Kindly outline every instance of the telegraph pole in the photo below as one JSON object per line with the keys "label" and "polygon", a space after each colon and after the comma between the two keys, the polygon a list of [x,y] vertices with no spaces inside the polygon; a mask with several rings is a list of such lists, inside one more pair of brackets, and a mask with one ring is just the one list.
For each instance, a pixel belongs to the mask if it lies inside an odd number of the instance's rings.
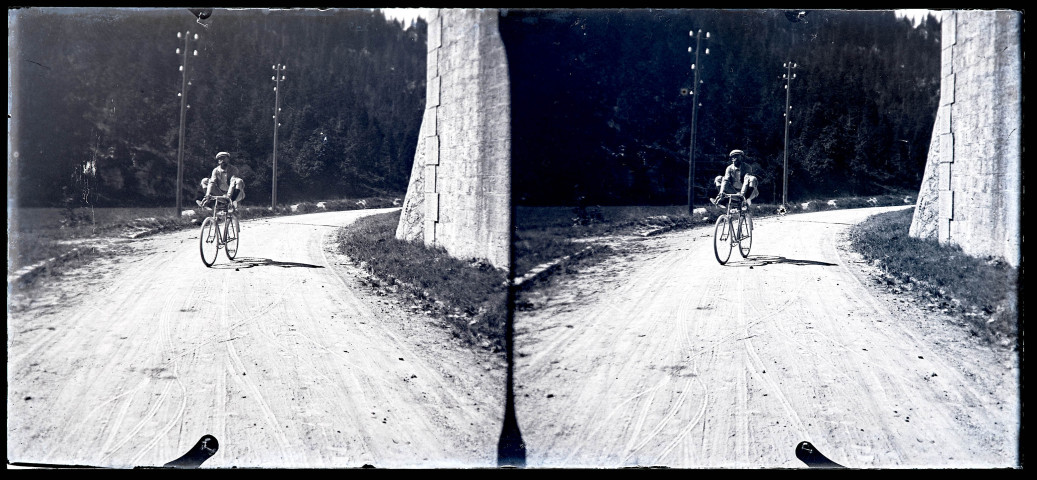
{"label": "telegraph pole", "polygon": [[280,83],[285,80],[283,73],[286,67],[282,64],[271,65],[275,73],[271,78],[275,83],[274,91],[275,93],[275,108],[273,117],[274,123],[272,171],[272,193],[271,208],[276,207],[277,201],[277,138],[279,126],[279,114],[281,110],[280,105]]}
{"label": "telegraph pole", "polygon": [[[783,200],[777,211],[780,215],[784,215],[787,211],[787,205],[788,149],[788,136],[789,126],[791,122],[790,118],[791,106],[790,102],[791,84],[796,75],[793,71],[798,65],[791,60],[792,54],[792,48],[794,40],[794,29],[790,26],[789,30],[790,36],[788,60],[783,66],[786,70],[786,73],[782,75],[785,82],[784,88],[786,89],[786,107],[783,115],[784,121],[784,149],[783,172]],[[786,17],[791,23],[806,22],[805,18],[808,12],[803,10],[791,10],[784,12]]]}
{"label": "telegraph pole", "polygon": [[790,117],[791,106],[790,103],[791,81],[797,76],[793,71],[798,65],[791,61],[787,61],[783,66],[787,70],[783,77],[786,83],[784,87],[786,90],[786,102],[785,113],[783,114],[784,122],[784,152],[783,175],[783,200],[778,212],[784,214],[787,210],[787,186],[788,142],[789,126],[791,122]]}
{"label": "telegraph pole", "polygon": [[[178,153],[176,191],[176,213],[178,219],[181,215],[182,211],[183,171],[183,158],[185,127],[185,117],[186,109],[191,108],[186,103],[186,87],[191,84],[187,81],[187,64],[189,48],[189,41],[192,40],[192,36],[190,31],[176,33],[177,37],[184,39],[183,56],[183,61],[179,68],[182,74],[182,86],[181,91],[177,93],[181,100]],[[193,40],[198,41],[198,35],[194,33]],[[176,53],[181,55],[181,49],[177,48]],[[198,52],[194,49],[193,56],[197,56]]]}
{"label": "telegraph pole", "polygon": [[[693,214],[694,204],[695,152],[696,143],[697,113],[698,107],[701,106],[696,90],[701,94],[700,86],[702,82],[699,78],[699,74],[700,68],[696,68],[699,63],[699,57],[702,38],[702,29],[688,31],[690,36],[696,38],[696,44],[694,48],[689,47],[688,51],[693,53],[693,61],[691,65],[693,72],[693,81],[691,90],[688,93],[692,96],[693,108],[689,157],[688,190],[688,211],[689,215]],[[709,32],[705,32],[705,38],[709,39],[710,35]],[[704,54],[709,55],[709,50],[707,47]]]}

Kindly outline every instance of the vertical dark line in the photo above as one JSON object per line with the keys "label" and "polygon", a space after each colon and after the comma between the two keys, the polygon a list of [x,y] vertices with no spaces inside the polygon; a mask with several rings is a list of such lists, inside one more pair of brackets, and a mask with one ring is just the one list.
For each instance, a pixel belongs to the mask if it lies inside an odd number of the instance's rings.
{"label": "vertical dark line", "polygon": [[[515,284],[515,228],[516,224],[515,191],[514,119],[514,110],[509,104],[509,138],[510,175],[509,188],[509,210],[508,229],[509,233],[508,252],[509,259],[507,281],[507,310],[505,326],[506,382],[504,419],[498,445],[498,467],[526,467],[526,447],[519,428],[515,411],[514,392],[514,329],[516,289]],[[512,70],[509,64],[509,103],[514,99]],[[498,15],[498,30],[500,30],[500,17]],[[505,55],[507,60],[507,49],[505,45]],[[501,40],[503,44],[503,34]]]}

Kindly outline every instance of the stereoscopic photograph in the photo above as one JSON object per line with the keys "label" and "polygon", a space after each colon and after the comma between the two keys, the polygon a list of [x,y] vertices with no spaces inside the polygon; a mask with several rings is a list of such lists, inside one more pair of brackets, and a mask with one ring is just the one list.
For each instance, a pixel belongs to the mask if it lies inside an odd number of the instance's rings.
{"label": "stereoscopic photograph", "polygon": [[1022,469],[1022,449],[1022,10],[339,8],[238,8],[21,7],[8,9],[7,469],[689,469]]}

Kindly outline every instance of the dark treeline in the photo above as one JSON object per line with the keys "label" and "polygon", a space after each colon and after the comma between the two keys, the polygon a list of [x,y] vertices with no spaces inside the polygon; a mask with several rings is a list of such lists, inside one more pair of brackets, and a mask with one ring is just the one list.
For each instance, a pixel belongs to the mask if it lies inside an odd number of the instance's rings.
{"label": "dark treeline", "polygon": [[[797,64],[792,85],[789,137],[789,201],[810,196],[863,195],[919,188],[939,99],[940,24],[933,16],[917,28],[891,11],[811,11],[799,19],[781,10],[581,10],[573,11],[506,11],[500,26],[508,51],[512,84],[514,192],[518,204],[568,204],[582,196],[589,202],[604,204],[681,204],[686,202],[693,97],[701,103],[698,113],[695,186],[698,205],[715,192],[712,179],[727,165],[726,154],[734,148],[745,150],[761,182],[761,201],[781,201],[785,102],[784,63],[790,59]],[[701,85],[693,89],[691,29],[703,30],[699,64]],[[694,96],[681,95],[682,88],[695,92]]]}
{"label": "dark treeline", "polygon": [[176,34],[188,30],[200,38],[189,44],[186,128],[184,154],[185,207],[199,192],[198,180],[210,174],[217,151],[230,151],[247,184],[248,203],[270,202],[273,137],[274,89],[272,64],[285,64],[278,143],[278,202],[349,196],[400,194],[406,189],[424,106],[426,24],[422,19],[407,28],[385,19],[381,12],[365,10],[323,11],[216,10],[201,26],[188,9],[26,9],[17,12],[14,25],[18,112],[15,150],[19,152],[17,185],[20,206],[56,206],[69,196],[96,206],[171,206],[175,204],[182,56],[175,52],[185,44]]}

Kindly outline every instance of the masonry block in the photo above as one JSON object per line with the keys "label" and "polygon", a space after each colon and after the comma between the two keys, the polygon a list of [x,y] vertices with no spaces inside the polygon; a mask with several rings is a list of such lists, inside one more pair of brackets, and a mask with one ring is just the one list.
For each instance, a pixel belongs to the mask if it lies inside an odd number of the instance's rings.
{"label": "masonry block", "polygon": [[947,219],[954,219],[954,191],[950,190],[941,190],[939,193],[939,203],[940,217]]}
{"label": "masonry block", "polygon": [[425,214],[426,222],[430,220],[435,221],[439,221],[439,210],[440,194],[432,192],[434,193],[425,193]]}
{"label": "masonry block", "polygon": [[937,220],[938,224],[938,240],[941,242],[948,242],[950,239],[950,228],[951,220],[942,218]]}
{"label": "masonry block", "polygon": [[438,16],[428,22],[427,39],[427,49],[430,51],[439,48],[442,44],[442,17]]}
{"label": "masonry block", "polygon": [[951,133],[952,123],[952,109],[946,109],[945,111],[941,111],[937,116],[935,128],[935,133],[942,134],[947,134]]}
{"label": "masonry block", "polygon": [[424,175],[424,193],[433,193],[437,192],[437,165],[426,165]]}
{"label": "masonry block", "polygon": [[941,92],[940,105],[954,104],[955,100],[955,89],[956,73],[950,73],[950,74],[942,78],[941,85]]}
{"label": "masonry block", "polygon": [[427,91],[426,108],[436,107],[440,105],[441,83],[442,76],[435,76],[427,86]]}
{"label": "masonry block", "polygon": [[954,135],[950,133],[946,134],[939,135],[940,142],[939,157],[939,162],[944,163],[950,163],[954,162]]}
{"label": "masonry block", "polygon": [[440,154],[441,150],[440,145],[440,136],[432,136],[427,138],[425,146],[426,150],[424,157],[426,165],[440,165]]}
{"label": "masonry block", "polygon": [[425,55],[425,83],[431,82],[432,79],[440,76],[440,49],[429,50],[427,55]]}
{"label": "masonry block", "polygon": [[938,188],[942,191],[945,190],[951,190],[951,176],[952,174],[951,163],[940,163],[939,166],[938,180],[939,184]]}

